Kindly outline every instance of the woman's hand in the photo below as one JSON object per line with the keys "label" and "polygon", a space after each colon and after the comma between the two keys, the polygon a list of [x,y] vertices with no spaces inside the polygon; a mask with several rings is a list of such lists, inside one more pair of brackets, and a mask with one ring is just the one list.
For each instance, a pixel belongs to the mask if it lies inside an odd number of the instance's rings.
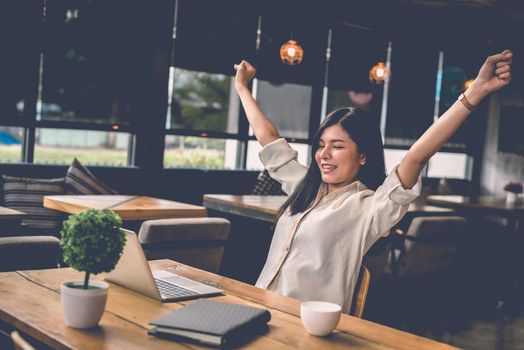
{"label": "woman's hand", "polygon": [[499,89],[507,85],[511,80],[511,72],[510,67],[512,60],[513,53],[509,50],[506,50],[501,53],[488,57],[480,69],[476,78],[466,94],[466,95],[472,104],[477,105],[482,98]]}
{"label": "woman's hand", "polygon": [[249,83],[255,75],[256,71],[255,67],[248,62],[244,60],[237,64],[234,65],[234,69],[236,70],[235,83],[235,87],[238,92],[240,89],[247,88]]}

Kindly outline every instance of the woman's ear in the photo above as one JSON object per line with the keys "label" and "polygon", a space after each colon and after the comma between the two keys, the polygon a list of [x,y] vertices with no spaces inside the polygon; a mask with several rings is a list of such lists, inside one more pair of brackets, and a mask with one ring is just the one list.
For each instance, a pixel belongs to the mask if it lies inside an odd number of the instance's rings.
{"label": "woman's ear", "polygon": [[359,159],[360,166],[361,165],[365,165],[367,159],[365,155],[364,154],[360,154]]}

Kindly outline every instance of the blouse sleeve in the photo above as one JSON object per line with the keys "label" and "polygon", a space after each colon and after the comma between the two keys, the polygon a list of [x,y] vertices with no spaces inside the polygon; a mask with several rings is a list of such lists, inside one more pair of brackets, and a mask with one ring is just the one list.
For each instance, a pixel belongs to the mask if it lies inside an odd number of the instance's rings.
{"label": "blouse sleeve", "polygon": [[371,217],[370,235],[374,238],[368,243],[372,243],[381,236],[385,236],[389,234],[390,229],[400,221],[406,213],[411,202],[417,198],[420,194],[421,188],[421,177],[419,176],[416,184],[410,189],[404,189],[397,174],[398,164],[386,178],[383,183],[376,191],[373,197],[372,206],[370,211]]}
{"label": "blouse sleeve", "polygon": [[307,172],[307,168],[299,163],[297,159],[298,153],[296,150],[292,149],[283,137],[264,146],[262,150],[259,153],[260,160],[268,171],[271,177],[282,184],[282,189],[287,195],[291,194]]}

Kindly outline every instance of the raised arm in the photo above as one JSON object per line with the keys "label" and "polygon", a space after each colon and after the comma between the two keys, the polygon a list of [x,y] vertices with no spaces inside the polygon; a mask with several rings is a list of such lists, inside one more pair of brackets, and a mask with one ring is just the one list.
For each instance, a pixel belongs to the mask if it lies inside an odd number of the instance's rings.
{"label": "raised arm", "polygon": [[248,120],[259,143],[263,146],[281,137],[280,136],[277,129],[261,110],[252,96],[248,88],[249,83],[256,73],[256,69],[251,64],[244,60],[241,63],[233,65],[236,71],[235,84],[235,88],[239,96]]}
{"label": "raised arm", "polygon": [[508,84],[511,79],[510,65],[512,61],[512,52],[506,49],[504,52],[488,57],[480,69],[476,78],[469,88],[464,92],[465,100],[455,102],[411,147],[405,156],[397,169],[398,176],[404,188],[408,189],[414,186],[422,169],[431,156],[437,152],[442,146],[456,131],[469,115],[474,107],[478,105],[484,97]]}

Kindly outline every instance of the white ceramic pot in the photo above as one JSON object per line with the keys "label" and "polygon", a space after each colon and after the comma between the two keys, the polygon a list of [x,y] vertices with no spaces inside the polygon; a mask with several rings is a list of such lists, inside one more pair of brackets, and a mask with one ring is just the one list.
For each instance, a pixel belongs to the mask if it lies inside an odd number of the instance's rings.
{"label": "white ceramic pot", "polygon": [[507,191],[506,192],[506,203],[511,205],[512,204],[516,203],[518,194],[513,192]]}
{"label": "white ceramic pot", "polygon": [[62,283],[61,288],[61,300],[62,308],[66,324],[71,327],[76,328],[88,328],[96,326],[99,322],[103,314],[106,302],[109,285],[102,281],[93,280],[89,282],[89,289],[82,289],[83,281],[71,281]]}

